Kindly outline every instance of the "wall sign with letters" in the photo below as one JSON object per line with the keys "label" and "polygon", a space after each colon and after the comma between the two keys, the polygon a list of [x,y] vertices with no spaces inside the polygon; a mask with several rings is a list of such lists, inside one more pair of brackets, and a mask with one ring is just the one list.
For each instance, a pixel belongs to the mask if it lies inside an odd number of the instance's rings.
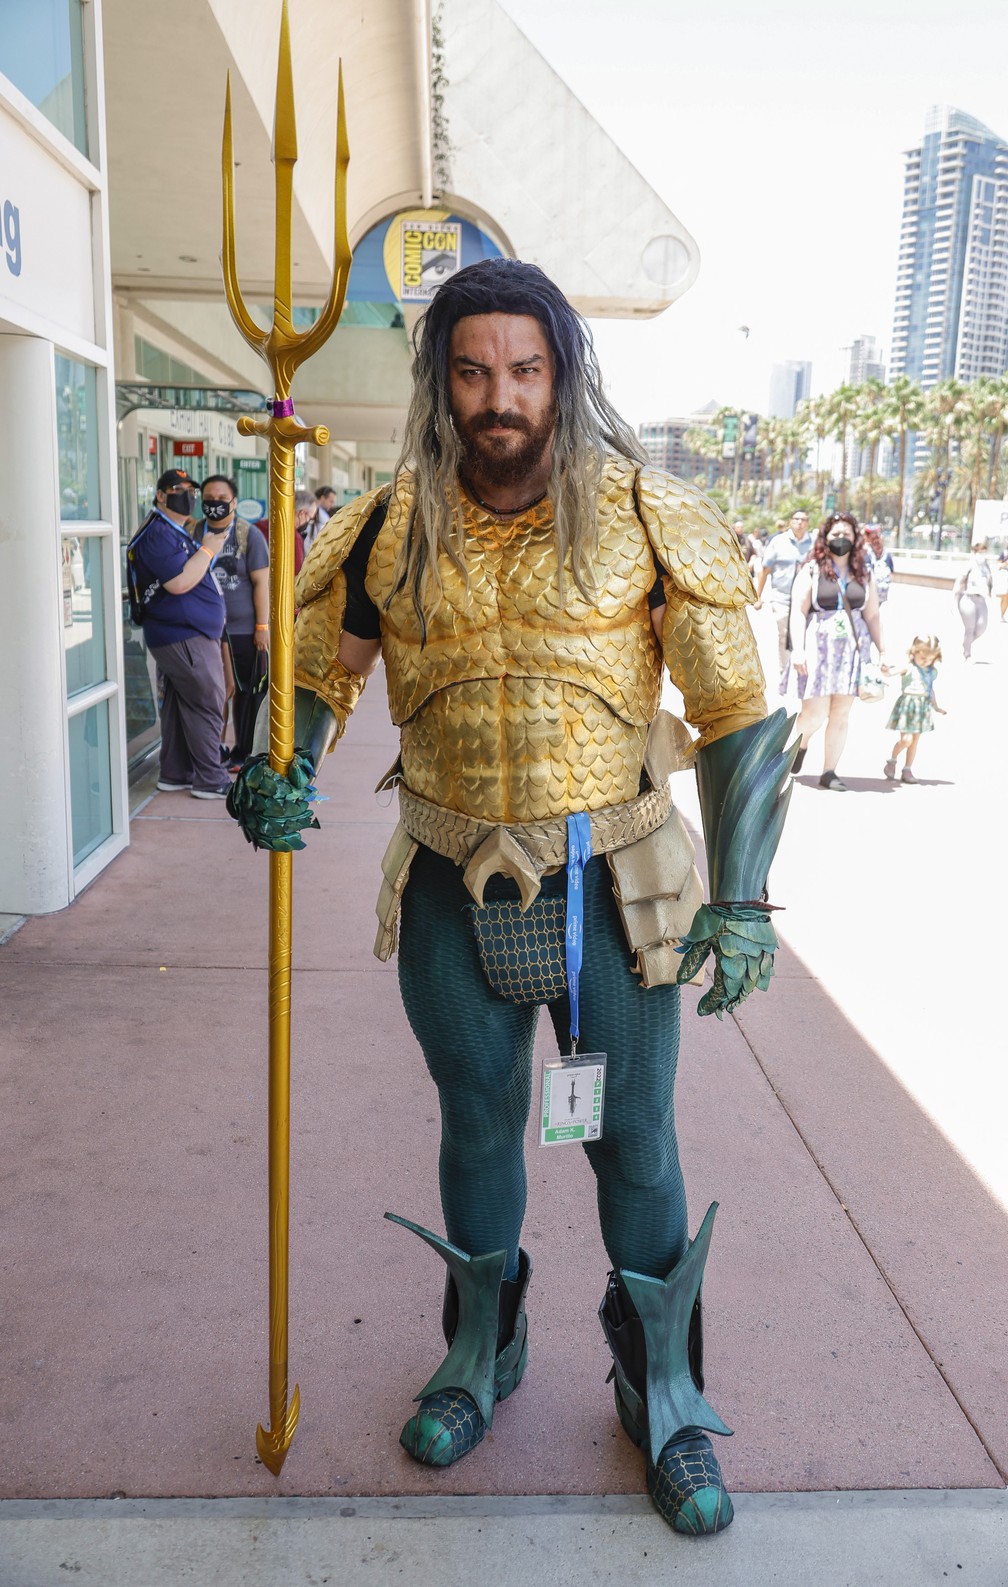
{"label": "wall sign with letters", "polygon": [[8,270],[14,276],[20,276],[22,259],[21,248],[20,211],[8,198],[3,204],[0,214],[4,253]]}

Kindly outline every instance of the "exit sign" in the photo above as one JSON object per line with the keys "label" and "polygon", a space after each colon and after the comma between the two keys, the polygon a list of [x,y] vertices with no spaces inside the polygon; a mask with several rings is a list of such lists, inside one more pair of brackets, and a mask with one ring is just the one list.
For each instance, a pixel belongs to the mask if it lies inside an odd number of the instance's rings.
{"label": "exit sign", "polygon": [[204,440],[174,440],[173,445],[173,455],[177,457],[202,457],[204,453]]}

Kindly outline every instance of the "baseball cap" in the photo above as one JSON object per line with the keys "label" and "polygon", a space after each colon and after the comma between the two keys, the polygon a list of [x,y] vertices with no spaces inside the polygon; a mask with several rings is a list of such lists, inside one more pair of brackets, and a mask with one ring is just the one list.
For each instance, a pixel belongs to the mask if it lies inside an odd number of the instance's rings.
{"label": "baseball cap", "polygon": [[199,485],[185,470],[171,469],[162,474],[157,483],[157,491],[164,492],[182,487],[187,487],[199,492]]}

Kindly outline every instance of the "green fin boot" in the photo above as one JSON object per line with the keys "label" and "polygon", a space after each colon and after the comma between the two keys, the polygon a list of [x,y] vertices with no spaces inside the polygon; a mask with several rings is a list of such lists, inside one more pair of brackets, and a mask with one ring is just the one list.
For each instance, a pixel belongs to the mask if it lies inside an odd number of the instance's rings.
{"label": "green fin boot", "polygon": [[677,1531],[691,1536],[722,1531],[733,1521],[733,1507],[707,1432],[732,1433],[703,1398],[702,1345],[700,1289],[717,1203],[712,1205],[685,1256],[663,1280],[623,1270],[611,1273],[599,1317],[614,1360],[613,1377],[617,1412],[628,1435],[647,1455],[647,1489],[660,1515]]}
{"label": "green fin boot", "polygon": [[524,1301],[533,1264],[527,1252],[519,1250],[519,1273],[515,1280],[503,1280],[507,1252],[503,1250],[474,1257],[420,1226],[388,1212],[384,1216],[415,1233],[443,1257],[448,1269],[442,1316],[443,1333],[449,1348],[443,1363],[416,1397],[420,1407],[403,1427],[399,1441],[408,1454],[422,1464],[444,1468],[456,1462],[477,1446],[492,1425],[494,1403],[508,1397],[519,1384],[527,1362],[527,1321]]}

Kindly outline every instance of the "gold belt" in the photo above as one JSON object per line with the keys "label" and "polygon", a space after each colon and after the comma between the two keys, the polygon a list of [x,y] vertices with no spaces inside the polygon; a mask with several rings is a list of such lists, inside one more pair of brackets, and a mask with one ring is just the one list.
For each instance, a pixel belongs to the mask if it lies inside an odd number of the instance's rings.
{"label": "gold belt", "polygon": [[[564,816],[527,824],[496,824],[473,818],[422,799],[399,784],[400,823],[414,840],[464,868],[464,881],[473,897],[482,905],[486,879],[499,873],[511,876],[519,885],[523,908],[527,908],[539,891],[542,874],[567,863],[567,822]],[[624,803],[589,812],[593,856],[623,848],[659,829],[673,810],[671,793],[667,783]]]}

